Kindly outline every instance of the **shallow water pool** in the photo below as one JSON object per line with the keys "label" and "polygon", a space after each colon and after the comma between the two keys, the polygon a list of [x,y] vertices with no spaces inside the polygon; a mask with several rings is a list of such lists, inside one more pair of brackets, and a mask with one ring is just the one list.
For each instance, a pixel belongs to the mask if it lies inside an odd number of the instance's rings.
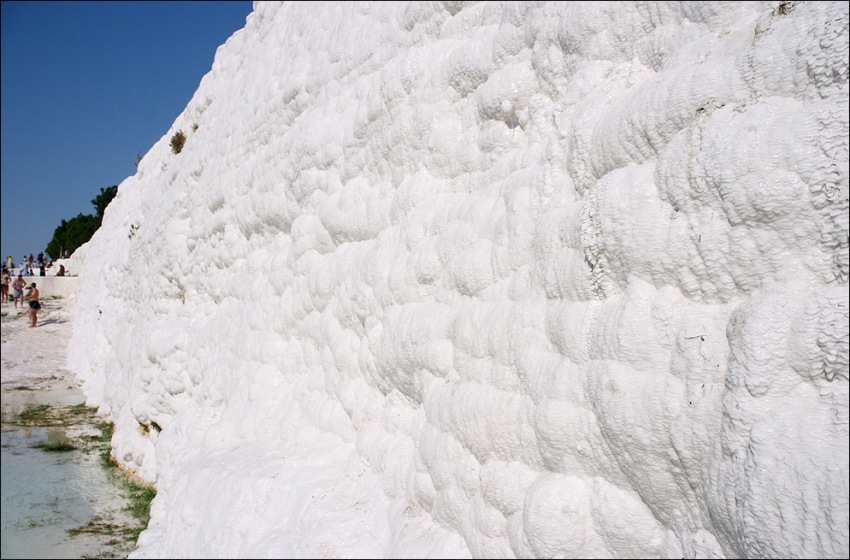
{"label": "shallow water pool", "polygon": [[[3,391],[2,467],[2,531],[0,558],[66,558],[125,557],[135,546],[129,535],[136,522],[124,509],[128,502],[126,491],[111,473],[101,465],[100,448],[79,444],[88,435],[99,435],[99,430],[89,422],[69,422],[67,427],[24,427],[13,425],[22,412],[43,410],[48,405],[55,414],[81,409],[72,407],[83,403],[85,399],[80,390]],[[78,447],[69,451],[50,451],[35,446],[41,445],[61,449],[63,445]]]}

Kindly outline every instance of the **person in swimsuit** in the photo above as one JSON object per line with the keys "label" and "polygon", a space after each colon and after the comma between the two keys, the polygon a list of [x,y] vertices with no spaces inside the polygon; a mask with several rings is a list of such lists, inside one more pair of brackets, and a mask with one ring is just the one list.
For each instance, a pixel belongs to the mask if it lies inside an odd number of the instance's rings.
{"label": "person in swimsuit", "polygon": [[29,327],[36,327],[37,319],[37,313],[40,308],[39,297],[39,292],[34,281],[29,287],[30,291],[27,296],[28,304],[27,313],[30,319]]}
{"label": "person in swimsuit", "polygon": [[19,272],[18,277],[14,281],[12,285],[13,291],[14,300],[15,308],[18,309],[18,301],[20,300],[23,306],[24,305],[23,294],[23,288],[25,287],[26,283],[21,272]]}
{"label": "person in swimsuit", "polygon": [[0,294],[0,303],[7,303],[9,298],[9,290],[11,282],[11,277],[9,272],[4,265],[2,273],[2,277],[0,286],[2,289],[2,294]]}

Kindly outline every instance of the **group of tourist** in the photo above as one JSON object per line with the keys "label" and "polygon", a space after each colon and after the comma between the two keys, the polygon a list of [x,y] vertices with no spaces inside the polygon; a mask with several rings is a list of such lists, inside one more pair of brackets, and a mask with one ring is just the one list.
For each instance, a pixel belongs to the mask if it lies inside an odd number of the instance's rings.
{"label": "group of tourist", "polygon": [[[24,278],[28,276],[35,276],[35,269],[39,269],[39,276],[46,276],[46,270],[53,265],[48,256],[40,252],[36,258],[31,254],[23,257],[16,277],[13,276],[15,267],[11,255],[7,256],[6,260],[2,265],[2,271],[0,275],[2,291],[0,295],[0,303],[5,304],[13,301],[16,309],[20,306],[26,310],[29,320],[29,327],[37,327],[37,313],[41,308],[39,300],[39,291],[35,282],[29,283]],[[69,273],[65,268],[64,264],[60,264],[56,276],[64,276]],[[69,254],[66,250],[61,257],[68,258]]]}
{"label": "group of tourist", "polygon": [[[54,264],[45,253],[40,253],[35,258],[31,253],[29,256],[25,255],[17,268],[21,275],[26,276],[35,276],[38,268],[38,276],[47,276],[46,271],[50,269]],[[15,265],[10,254],[3,264],[3,269],[8,269],[10,274],[14,275]],[[65,268],[65,266],[60,264],[59,268],[56,274],[58,276],[64,276],[69,274]],[[62,258],[70,258],[66,250]]]}
{"label": "group of tourist", "polygon": [[[38,276],[46,276],[46,270],[52,266],[49,257],[43,253],[39,253],[36,258],[32,254],[26,255],[22,258],[19,268],[20,273],[24,276],[36,276],[36,268],[39,271]],[[15,268],[11,255],[7,256],[5,266],[11,270]]]}
{"label": "group of tourist", "polygon": [[[13,298],[16,310],[20,302],[21,307],[26,309],[27,314],[29,318],[29,327],[35,327],[37,324],[37,312],[41,307],[39,301],[39,291],[35,282],[28,285],[21,271],[13,281],[9,270],[4,265],[0,278],[2,289],[2,293],[0,296],[0,302],[7,303]],[[13,294],[8,294],[11,287]]]}
{"label": "group of tourist", "polygon": [[[13,301],[16,309],[20,306],[26,310],[29,321],[29,327],[37,327],[38,312],[41,308],[39,300],[39,291],[35,282],[28,283],[24,278],[30,276],[35,276],[37,268],[40,276],[46,276],[46,269],[50,268],[53,264],[45,253],[40,253],[35,257],[31,254],[24,256],[18,268],[18,275],[13,278],[15,265],[10,254],[2,266],[2,273],[0,273],[0,286],[2,290],[0,301],[5,304]],[[67,272],[64,265],[60,265],[57,276],[65,276]],[[62,257],[68,258],[67,250]]]}

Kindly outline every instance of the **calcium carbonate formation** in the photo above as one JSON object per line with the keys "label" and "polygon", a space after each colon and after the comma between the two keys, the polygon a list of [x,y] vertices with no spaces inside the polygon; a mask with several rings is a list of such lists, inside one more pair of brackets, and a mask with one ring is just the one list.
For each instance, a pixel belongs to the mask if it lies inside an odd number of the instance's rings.
{"label": "calcium carbonate formation", "polygon": [[[245,26],[223,45],[189,105],[119,189],[96,236],[73,257],[80,284],[69,364],[85,381],[84,391],[115,420],[114,457],[157,488],[150,526],[141,536],[135,557],[848,557],[848,3],[838,2],[481,3],[448,1],[400,3],[257,3]],[[178,130],[187,138],[179,155],[169,145]]]}

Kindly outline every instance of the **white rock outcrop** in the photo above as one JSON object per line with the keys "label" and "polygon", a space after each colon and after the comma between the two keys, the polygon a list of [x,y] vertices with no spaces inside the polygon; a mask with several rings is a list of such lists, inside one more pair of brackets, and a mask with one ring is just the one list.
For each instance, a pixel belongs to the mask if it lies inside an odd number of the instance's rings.
{"label": "white rock outcrop", "polygon": [[[119,189],[98,232],[71,260],[80,282],[69,365],[85,380],[84,391],[115,420],[114,456],[159,491],[135,557],[848,557],[848,6],[847,2],[447,3],[257,3],[245,26],[223,45],[189,105]],[[179,155],[168,144],[178,129],[188,137]]]}

